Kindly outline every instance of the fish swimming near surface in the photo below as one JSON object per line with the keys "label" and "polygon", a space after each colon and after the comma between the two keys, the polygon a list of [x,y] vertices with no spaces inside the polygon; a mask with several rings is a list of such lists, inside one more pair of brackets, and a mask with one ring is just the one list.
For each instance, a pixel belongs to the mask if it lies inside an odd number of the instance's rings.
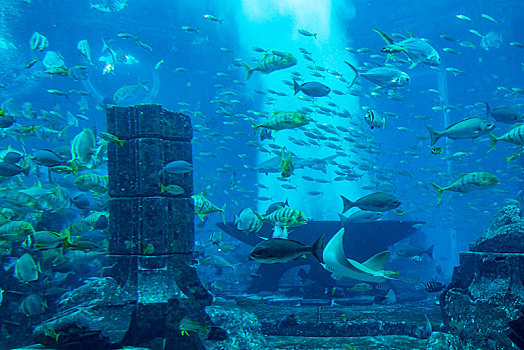
{"label": "fish swimming near surface", "polygon": [[491,145],[489,151],[491,151],[497,143],[497,142],[501,141],[505,142],[512,143],[519,146],[524,144],[524,124],[518,124],[513,128],[509,131],[504,134],[500,137],[496,137],[496,136],[490,133],[488,135],[491,141]]}
{"label": "fish swimming near surface", "polygon": [[332,91],[329,87],[324,84],[317,82],[307,82],[300,85],[293,78],[294,92],[295,95],[301,91],[305,94],[310,97],[322,97],[327,95]]}
{"label": "fish swimming near surface", "polygon": [[390,194],[383,192],[377,192],[372,194],[365,196],[353,202],[343,196],[341,196],[344,206],[342,214],[354,207],[357,207],[363,210],[375,212],[383,212],[391,210],[396,208],[400,206],[401,202],[394,196]]}
{"label": "fish swimming near surface", "polygon": [[328,271],[332,273],[331,277],[337,280],[346,277],[367,282],[375,282],[377,283],[384,282],[389,279],[394,279],[383,269],[390,255],[387,251],[379,253],[369,259],[365,263],[360,263],[345,256],[343,245],[343,237],[345,230],[343,228],[338,231],[328,243],[324,249],[323,254],[323,261],[322,266]]}
{"label": "fish swimming near surface", "polygon": [[474,139],[479,137],[488,133],[496,127],[492,122],[481,118],[474,117],[472,118],[468,118],[448,126],[445,130],[441,131],[437,131],[428,126],[427,127],[430,134],[431,140],[431,147],[442,137],[447,137],[453,139]]}
{"label": "fish swimming near surface", "polygon": [[463,174],[449,185],[445,187],[441,187],[433,183],[430,184],[437,190],[438,198],[438,203],[440,203],[443,190],[444,191],[451,191],[456,192],[465,193],[469,192],[473,190],[481,190],[489,188],[495,186],[499,184],[498,178],[494,175],[490,173],[486,172],[473,172]]}
{"label": "fish swimming near surface", "polygon": [[382,52],[393,53],[403,52],[408,56],[412,63],[410,69],[419,64],[424,64],[436,67],[440,65],[441,61],[440,57],[436,49],[423,39],[415,37],[411,37],[400,42],[396,42],[386,34],[379,30],[372,29],[377,33],[386,41],[387,45],[381,50]]}
{"label": "fish swimming near surface", "polygon": [[520,123],[524,121],[524,114],[522,114],[514,108],[503,106],[497,107],[493,109],[490,108],[489,104],[485,101],[487,117],[491,116],[497,121],[503,123],[509,124],[513,124]]}
{"label": "fish swimming near surface", "polygon": [[373,68],[365,72],[360,72],[352,65],[346,61],[344,62],[354,71],[355,75],[354,80],[350,83],[350,87],[353,86],[356,81],[359,77],[363,77],[381,87],[385,88],[389,88],[402,87],[407,85],[411,82],[410,76],[406,73],[396,68],[390,67],[379,67]]}
{"label": "fish swimming near surface", "polygon": [[275,71],[291,67],[296,65],[297,61],[295,57],[290,53],[283,52],[275,50],[271,52],[266,52],[263,58],[252,68],[246,64],[242,62],[242,65],[246,68],[247,72],[247,76],[246,80],[250,80],[249,79],[254,71],[258,71],[263,73],[268,74]]}
{"label": "fish swimming near surface", "polygon": [[291,240],[278,238],[272,238],[259,243],[253,249],[249,256],[250,260],[254,260],[263,263],[269,264],[282,263],[298,259],[307,253],[312,253],[322,264],[323,239],[325,235],[321,235],[312,245],[307,246],[299,242]]}

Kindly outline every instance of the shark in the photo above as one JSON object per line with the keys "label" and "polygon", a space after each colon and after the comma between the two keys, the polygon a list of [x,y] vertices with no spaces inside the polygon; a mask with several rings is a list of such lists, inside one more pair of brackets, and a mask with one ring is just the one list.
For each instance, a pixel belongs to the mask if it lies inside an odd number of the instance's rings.
{"label": "shark", "polygon": [[323,259],[324,263],[322,265],[326,270],[332,273],[331,277],[338,280],[345,277],[368,282],[374,282],[378,283],[383,282],[389,279],[396,280],[395,278],[389,277],[384,269],[384,267],[390,255],[389,251],[385,251],[377,254],[362,263],[353,260],[346,257],[343,247],[343,243],[344,227],[338,231],[328,243],[324,249],[323,254]]}

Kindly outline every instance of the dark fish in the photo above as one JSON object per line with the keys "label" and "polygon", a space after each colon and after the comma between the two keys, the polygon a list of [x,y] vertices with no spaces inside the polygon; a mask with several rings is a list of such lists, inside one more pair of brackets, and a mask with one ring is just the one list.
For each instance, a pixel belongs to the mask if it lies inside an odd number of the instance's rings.
{"label": "dark fish", "polygon": [[2,110],[0,110],[0,128],[7,128],[13,125],[14,121],[15,121],[13,117],[8,115],[4,115]]}
{"label": "dark fish", "polygon": [[300,85],[294,80],[293,79],[295,95],[299,92],[301,91],[305,94],[310,97],[322,97],[327,95],[330,93],[331,89],[327,86],[321,83],[315,82],[307,82]]}
{"label": "dark fish", "polygon": [[387,299],[386,296],[380,295],[378,295],[373,298],[373,302],[378,303],[380,303],[386,300]]}
{"label": "dark fish", "polygon": [[15,164],[19,162],[22,159],[23,155],[17,152],[11,152],[13,151],[6,153],[4,156],[3,161],[7,163]]}
{"label": "dark fish", "polygon": [[17,165],[10,163],[4,162],[0,162],[0,176],[10,177],[13,176],[17,175],[25,171],[24,170],[24,169]]}
{"label": "dark fish", "polygon": [[363,210],[371,211],[376,212],[383,212],[394,209],[400,206],[401,202],[394,196],[390,194],[383,192],[377,192],[361,198],[354,202],[349,200],[343,196],[341,196],[344,206],[342,214],[354,207],[357,207]]}
{"label": "dark fish", "polygon": [[249,256],[249,259],[268,264],[288,262],[289,261],[298,259],[307,253],[311,252],[322,264],[323,262],[322,256],[323,250],[323,240],[324,234],[317,239],[317,241],[310,246],[306,246],[299,242],[291,240],[276,238],[269,239],[260,243],[254,247]]}
{"label": "dark fish", "polygon": [[427,282],[424,286],[424,288],[427,292],[432,293],[441,291],[445,289],[446,287],[447,286],[439,282],[433,281],[430,282]]}
{"label": "dark fish", "polygon": [[490,116],[494,118],[498,122],[510,124],[521,123],[524,119],[524,115],[522,115],[516,110],[510,107],[501,106],[497,107],[492,110],[486,101],[486,112],[488,117]]}
{"label": "dark fish", "polygon": [[288,328],[298,325],[298,321],[296,315],[292,313],[293,314],[288,315],[284,317],[280,320],[279,321],[277,325],[277,328]]}
{"label": "dark fish", "polygon": [[65,160],[53,151],[48,149],[42,149],[35,151],[32,155],[32,160],[37,164],[42,165],[48,167],[53,167],[66,164],[66,160]]}
{"label": "dark fish", "polygon": [[79,209],[88,209],[91,207],[91,203],[86,195],[82,194],[75,197],[71,200],[73,205],[77,207]]}

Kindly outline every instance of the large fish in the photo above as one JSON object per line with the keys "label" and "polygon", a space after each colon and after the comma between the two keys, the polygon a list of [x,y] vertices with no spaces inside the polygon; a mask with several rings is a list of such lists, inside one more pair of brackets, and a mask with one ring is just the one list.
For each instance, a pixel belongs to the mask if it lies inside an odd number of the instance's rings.
{"label": "large fish", "polygon": [[246,80],[250,80],[249,79],[254,71],[259,71],[263,73],[268,74],[274,71],[284,69],[296,65],[297,61],[295,57],[290,53],[283,52],[274,50],[270,53],[266,53],[262,59],[252,68],[246,64],[242,62],[242,65],[246,68],[247,72],[247,76]]}
{"label": "large fish", "polygon": [[324,235],[322,235],[312,245],[308,246],[296,241],[278,238],[274,238],[263,241],[255,246],[249,256],[250,260],[254,260],[263,263],[269,264],[278,263],[282,263],[298,259],[307,253],[312,253],[316,259],[323,263],[322,257],[323,247],[323,239]]}
{"label": "large fish", "polygon": [[300,85],[293,79],[294,91],[295,96],[300,90],[305,94],[310,97],[322,97],[327,95],[332,91],[329,87],[321,83],[317,82],[307,82]]}
{"label": "large fish", "polygon": [[372,29],[376,32],[386,41],[387,45],[381,50],[382,52],[393,53],[403,52],[408,56],[412,63],[410,69],[421,63],[435,67],[440,65],[441,61],[439,54],[432,46],[423,39],[415,37],[411,37],[396,43],[395,44],[394,40],[384,33],[376,29]]}
{"label": "large fish", "polygon": [[431,147],[437,142],[439,138],[443,137],[447,137],[453,139],[472,139],[477,138],[488,133],[495,128],[495,125],[491,122],[487,120],[475,117],[473,117],[458,122],[449,126],[443,131],[437,131],[428,126],[427,127],[430,133],[431,139]]}
{"label": "large fish", "polygon": [[503,123],[511,124],[520,123],[524,120],[524,115],[520,114],[519,111],[515,110],[514,108],[502,106],[491,109],[488,103],[486,101],[486,110],[487,116],[491,116],[497,121]]}
{"label": "large fish", "polygon": [[259,127],[269,129],[276,131],[287,129],[296,128],[305,125],[309,124],[309,118],[303,114],[298,112],[274,112],[274,114],[266,119],[265,121],[258,125],[252,122],[254,129],[255,136]]}
{"label": "large fish", "polygon": [[295,227],[307,224],[308,219],[304,213],[300,210],[295,208],[287,207],[279,207],[279,208],[264,216],[263,215],[263,220],[272,223],[273,225],[277,225],[281,227]]}
{"label": "large fish", "polygon": [[465,193],[469,192],[473,190],[480,190],[489,188],[495,186],[499,184],[498,178],[494,175],[490,173],[486,172],[474,172],[463,174],[449,185],[445,187],[441,187],[433,183],[430,184],[437,190],[438,198],[438,203],[440,203],[443,190],[444,191],[451,191],[456,192]]}
{"label": "large fish", "polygon": [[401,202],[394,196],[390,194],[383,192],[378,192],[365,196],[353,202],[343,196],[341,196],[344,206],[342,214],[354,207],[357,207],[363,210],[375,212],[383,212],[391,210],[396,208],[400,206]]}
{"label": "large fish", "polygon": [[384,88],[390,88],[401,87],[410,84],[410,76],[406,73],[398,69],[391,67],[379,67],[373,68],[365,72],[359,72],[354,66],[347,62],[344,62],[356,73],[355,77],[351,83],[350,88],[355,82],[361,76],[374,83]]}
{"label": "large fish", "polygon": [[516,145],[524,145],[524,124],[519,124],[513,128],[509,131],[504,134],[500,137],[496,137],[496,136],[490,133],[488,134],[491,140],[491,145],[489,151],[491,151],[498,141],[502,141],[515,144]]}

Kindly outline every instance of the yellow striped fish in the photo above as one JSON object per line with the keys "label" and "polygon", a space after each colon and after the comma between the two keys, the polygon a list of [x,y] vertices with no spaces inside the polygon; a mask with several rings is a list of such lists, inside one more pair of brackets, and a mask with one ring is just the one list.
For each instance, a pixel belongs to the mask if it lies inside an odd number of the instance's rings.
{"label": "yellow striped fish", "polygon": [[469,192],[473,190],[480,190],[489,188],[495,186],[499,184],[498,178],[494,175],[490,173],[486,172],[474,172],[463,174],[453,182],[449,185],[443,188],[433,183],[430,184],[437,190],[438,196],[438,204],[441,200],[441,196],[443,191],[451,191],[456,192],[465,193]]}
{"label": "yellow striped fish", "polygon": [[517,124],[515,127],[500,137],[496,137],[496,136],[490,133],[488,135],[491,140],[491,145],[489,151],[491,151],[494,147],[498,141],[502,141],[519,145],[524,145],[524,124]]}
{"label": "yellow striped fish", "polygon": [[274,114],[266,119],[265,121],[258,125],[252,122],[254,129],[255,136],[257,133],[257,128],[263,128],[270,129],[276,131],[287,129],[295,128],[309,124],[309,118],[303,114],[298,112],[274,112]]}
{"label": "yellow striped fish", "polygon": [[281,227],[295,227],[307,224],[308,220],[305,214],[301,210],[293,208],[287,207],[280,207],[276,210],[263,217],[263,219]]}
{"label": "yellow striped fish", "polygon": [[108,184],[108,176],[103,176],[96,174],[84,174],[77,177],[74,182],[77,186],[83,187],[95,192],[102,193],[106,192]]}
{"label": "yellow striped fish", "polygon": [[274,50],[270,53],[266,53],[262,59],[252,68],[246,64],[242,62],[247,71],[247,76],[246,80],[250,80],[249,79],[254,71],[259,71],[263,73],[268,74],[274,71],[283,69],[288,68],[295,65],[297,62],[296,58],[290,53]]}

